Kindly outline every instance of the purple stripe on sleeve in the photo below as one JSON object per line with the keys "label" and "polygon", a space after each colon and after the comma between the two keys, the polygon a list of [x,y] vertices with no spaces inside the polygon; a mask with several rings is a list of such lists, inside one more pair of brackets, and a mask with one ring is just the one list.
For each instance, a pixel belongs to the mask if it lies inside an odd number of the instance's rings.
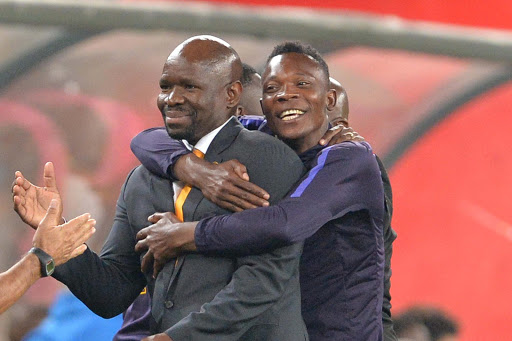
{"label": "purple stripe on sleeve", "polygon": [[319,171],[324,167],[326,159],[330,149],[332,149],[330,147],[323,149],[318,159],[317,165],[311,169],[306,179],[301,182],[301,183],[296,189],[296,190],[289,196],[293,198],[300,197],[313,180]]}

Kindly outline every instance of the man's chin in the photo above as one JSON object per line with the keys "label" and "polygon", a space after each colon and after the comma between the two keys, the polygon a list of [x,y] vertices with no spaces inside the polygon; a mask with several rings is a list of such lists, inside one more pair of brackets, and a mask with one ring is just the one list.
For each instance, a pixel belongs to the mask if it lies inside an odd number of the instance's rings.
{"label": "man's chin", "polygon": [[172,139],[179,140],[189,140],[193,137],[193,133],[190,131],[186,129],[181,129],[171,128],[167,126],[166,125],[166,129],[168,134]]}

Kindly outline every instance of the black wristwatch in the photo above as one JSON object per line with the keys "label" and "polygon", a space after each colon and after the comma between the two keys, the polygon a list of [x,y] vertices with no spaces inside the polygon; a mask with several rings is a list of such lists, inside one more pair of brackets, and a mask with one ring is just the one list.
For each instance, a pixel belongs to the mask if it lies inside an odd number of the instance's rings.
{"label": "black wristwatch", "polygon": [[53,258],[48,254],[42,250],[36,247],[32,247],[29,251],[29,253],[31,253],[35,254],[38,258],[40,262],[41,277],[45,277],[50,276],[54,271],[55,270],[55,266]]}

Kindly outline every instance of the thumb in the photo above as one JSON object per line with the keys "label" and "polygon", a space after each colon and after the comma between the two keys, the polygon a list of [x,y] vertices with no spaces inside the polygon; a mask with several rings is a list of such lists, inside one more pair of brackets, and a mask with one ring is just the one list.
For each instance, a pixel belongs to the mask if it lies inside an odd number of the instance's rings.
{"label": "thumb", "polygon": [[52,162],[47,162],[44,167],[43,175],[44,177],[44,186],[51,190],[56,191],[57,191],[56,178],[54,166]]}
{"label": "thumb", "polygon": [[246,166],[239,162],[235,160],[233,160],[233,166],[232,164],[233,170],[238,177],[244,180],[249,181],[249,175],[248,175]]}
{"label": "thumb", "polygon": [[56,199],[52,199],[48,208],[46,214],[42,220],[39,225],[41,227],[47,227],[54,226],[58,225],[60,220],[61,216],[62,209],[60,201]]}

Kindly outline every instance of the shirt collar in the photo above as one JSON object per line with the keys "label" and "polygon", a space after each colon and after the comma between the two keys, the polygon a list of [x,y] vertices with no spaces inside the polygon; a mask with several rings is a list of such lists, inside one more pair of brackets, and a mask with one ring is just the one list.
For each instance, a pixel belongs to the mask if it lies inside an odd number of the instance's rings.
{"label": "shirt collar", "polygon": [[308,170],[312,168],[313,164],[312,164],[315,159],[315,158],[319,152],[325,148],[326,147],[318,144],[298,155],[304,165]]}

